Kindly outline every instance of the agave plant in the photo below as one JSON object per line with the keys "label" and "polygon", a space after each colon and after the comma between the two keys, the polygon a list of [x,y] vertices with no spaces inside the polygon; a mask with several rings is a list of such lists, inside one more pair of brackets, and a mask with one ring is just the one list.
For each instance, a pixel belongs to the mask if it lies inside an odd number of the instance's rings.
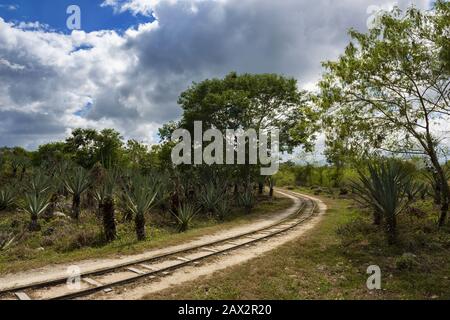
{"label": "agave plant", "polygon": [[[384,217],[389,244],[395,243],[397,238],[397,216],[401,213],[405,211],[415,196],[420,190],[420,186],[413,181],[410,173],[400,164],[396,161],[381,161],[376,164],[368,164],[367,173],[360,170],[358,171],[359,177],[359,181],[353,183],[354,190],[357,196],[356,200],[362,204],[370,206],[374,213],[374,222],[380,225]],[[410,197],[407,196],[410,192]]]}
{"label": "agave plant", "polygon": [[0,251],[4,251],[10,248],[17,240],[18,236],[11,232],[9,233],[4,232],[0,232]]}
{"label": "agave plant", "polygon": [[14,190],[10,187],[5,187],[1,190],[0,191],[0,211],[8,209],[14,205],[15,199],[16,198]]}
{"label": "agave plant", "polygon": [[131,213],[132,212],[135,218],[135,227],[137,238],[140,241],[145,240],[145,216],[150,210],[155,203],[157,192],[154,186],[149,184],[149,178],[139,175],[134,175],[131,179],[131,184],[126,190],[127,206]]}
{"label": "agave plant", "polygon": [[39,216],[46,210],[50,203],[49,195],[46,193],[41,193],[37,194],[33,193],[27,193],[25,196],[25,204],[22,209],[29,214],[31,218],[31,221],[29,225],[29,231],[40,231],[40,226],[38,220]]}
{"label": "agave plant", "polygon": [[201,210],[196,208],[193,204],[186,202],[179,206],[179,207],[176,214],[172,211],[171,211],[177,222],[179,232],[183,232],[187,231],[190,227],[192,221],[197,214],[197,213]]}
{"label": "agave plant", "polygon": [[95,197],[98,202],[99,215],[103,218],[103,225],[105,240],[109,242],[115,240],[117,236],[116,231],[115,211],[115,207],[114,194],[118,176],[117,172],[106,172],[103,180],[101,184],[97,189],[95,193]]}
{"label": "agave plant", "polygon": [[226,216],[230,214],[231,209],[231,205],[229,200],[226,197],[218,202],[216,208],[216,212],[218,217],[221,221],[225,220]]}
{"label": "agave plant", "polygon": [[239,206],[243,207],[245,210],[246,214],[249,214],[254,207],[256,203],[256,199],[254,194],[252,190],[248,188],[243,192],[243,193],[239,195],[238,202]]}
{"label": "agave plant", "polygon": [[48,194],[51,190],[52,185],[49,177],[44,174],[41,170],[37,170],[30,178],[28,184],[26,184],[25,188],[27,193],[36,195],[36,197],[37,197],[42,194]]}
{"label": "agave plant", "polygon": [[200,195],[200,203],[204,209],[208,214],[212,214],[216,212],[217,206],[217,204],[220,200],[222,196],[223,192],[212,183],[208,183],[204,188],[204,193],[203,191]]}
{"label": "agave plant", "polygon": [[72,217],[77,220],[79,219],[81,202],[81,195],[88,189],[90,185],[90,181],[89,174],[86,170],[81,167],[76,169],[73,173],[66,174],[63,178],[64,184],[67,190],[72,196]]}

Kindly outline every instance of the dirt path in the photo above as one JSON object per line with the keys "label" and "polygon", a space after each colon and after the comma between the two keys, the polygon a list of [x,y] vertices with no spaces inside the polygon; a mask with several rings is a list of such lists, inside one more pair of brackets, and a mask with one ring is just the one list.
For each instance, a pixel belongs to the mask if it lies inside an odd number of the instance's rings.
{"label": "dirt path", "polygon": [[199,266],[189,266],[175,271],[170,275],[164,277],[157,280],[142,281],[137,284],[131,285],[123,288],[119,288],[108,294],[100,293],[90,297],[90,299],[131,300],[142,299],[146,295],[157,292],[188,281],[192,281],[202,276],[209,276],[215,272],[245,262],[268,252],[287,242],[294,240],[313,228],[323,217],[327,209],[326,205],[320,200],[316,198],[303,195],[305,197],[312,199],[318,203],[318,214],[304,223],[289,232],[278,237],[273,238],[269,241],[258,244],[250,248],[245,248],[234,251],[227,255],[205,263]]}
{"label": "dirt path", "polygon": [[[4,276],[0,277],[0,290],[13,287],[32,284],[47,280],[64,278],[68,277],[68,269],[74,266],[79,267],[82,273],[91,272],[116,265],[151,258],[163,254],[215,241],[248,232],[268,226],[280,220],[293,214],[300,208],[301,201],[297,198],[285,193],[278,191],[281,194],[294,200],[294,205],[289,209],[266,216],[251,223],[208,235],[202,236],[195,240],[190,241],[184,244],[146,252],[142,254],[133,255],[104,259],[94,259],[81,261],[76,263],[52,265],[37,269],[13,274],[8,274]],[[184,278],[179,276],[178,272],[166,278],[155,286],[163,289],[169,286],[174,281],[178,284]],[[250,259],[249,253],[243,254],[237,251],[228,257],[231,258],[238,254],[239,258],[233,258],[234,264]],[[212,272],[217,269],[213,266],[203,271],[204,267],[198,267],[191,277],[186,277],[186,281],[193,279],[195,274],[201,275],[205,273]],[[248,250],[255,254],[260,254],[268,250],[261,251],[266,245],[262,245]],[[125,299],[138,297],[140,293],[136,292],[133,296],[129,296],[123,295]],[[278,245],[285,242],[278,243],[286,236],[282,236],[272,243]],[[287,237],[294,235],[298,237],[299,229],[290,233]],[[232,262],[225,262],[224,267],[232,264]],[[113,294],[111,298],[120,298]],[[140,294],[146,293],[152,291],[144,291]],[[311,224],[312,219],[307,224]],[[271,245],[271,248],[277,246]],[[242,260],[245,257],[249,258]],[[175,276],[178,280],[174,279]],[[163,282],[167,285],[162,284]]]}

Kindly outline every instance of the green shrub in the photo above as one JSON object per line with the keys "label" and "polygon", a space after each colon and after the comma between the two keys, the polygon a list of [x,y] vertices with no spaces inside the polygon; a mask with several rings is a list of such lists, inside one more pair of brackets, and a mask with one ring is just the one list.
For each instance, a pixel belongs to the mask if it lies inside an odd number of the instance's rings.
{"label": "green shrub", "polygon": [[179,232],[184,232],[188,230],[189,229],[193,219],[199,211],[193,204],[189,203],[184,203],[179,206],[177,213],[172,212],[173,216],[177,219],[176,220],[178,227]]}
{"label": "green shrub", "polygon": [[4,187],[1,191],[0,189],[0,211],[6,210],[11,208],[14,204],[16,199],[15,192],[12,188],[8,187]]}
{"label": "green shrub", "polygon": [[415,255],[411,253],[404,253],[404,254],[396,259],[395,264],[397,269],[400,270],[404,271],[407,270],[412,270],[417,264],[417,259]]}

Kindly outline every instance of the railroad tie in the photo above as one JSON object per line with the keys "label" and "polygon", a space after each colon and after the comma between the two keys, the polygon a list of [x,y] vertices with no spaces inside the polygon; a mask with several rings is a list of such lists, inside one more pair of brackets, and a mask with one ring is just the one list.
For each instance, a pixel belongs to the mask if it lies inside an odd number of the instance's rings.
{"label": "railroad tie", "polygon": [[15,292],[15,296],[20,300],[33,300],[24,292]]}
{"label": "railroad tie", "polygon": [[208,248],[204,248],[201,250],[210,252],[215,253],[216,253],[220,251],[214,249]]}
{"label": "railroad tie", "polygon": [[126,268],[127,270],[140,275],[144,274],[146,273],[138,269],[131,267],[128,268]]}
{"label": "railroad tie", "polygon": [[81,279],[83,280],[83,281],[91,285],[96,287],[100,287],[104,285],[103,284],[93,279],[86,277]]}
{"label": "railroad tie", "polygon": [[147,264],[139,264],[139,266],[148,270],[153,271],[157,271],[158,269]]}
{"label": "railroad tie", "polygon": [[190,262],[191,260],[187,258],[182,257],[178,257],[175,259],[185,262]]}
{"label": "railroad tie", "polygon": [[228,241],[227,244],[230,244],[236,246],[240,244],[234,242]]}

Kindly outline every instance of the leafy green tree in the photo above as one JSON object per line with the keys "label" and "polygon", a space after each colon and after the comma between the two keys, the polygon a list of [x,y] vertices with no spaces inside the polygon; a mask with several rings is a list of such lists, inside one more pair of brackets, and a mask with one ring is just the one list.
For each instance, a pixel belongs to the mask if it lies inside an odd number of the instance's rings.
{"label": "leafy green tree", "polygon": [[321,92],[321,105],[326,114],[325,118],[328,126],[346,133],[347,142],[355,149],[364,149],[368,152],[375,151],[386,151],[398,153],[423,154],[428,158],[439,179],[442,195],[441,211],[439,225],[444,225],[449,207],[449,187],[440,163],[439,144],[442,138],[439,134],[439,125],[449,121],[450,109],[450,79],[445,60],[441,58],[444,46],[448,41],[450,3],[437,0],[433,12],[423,12],[413,7],[404,12],[397,9],[383,15],[378,26],[366,34],[351,30],[350,34],[353,40],[338,61],[323,63],[327,70],[320,84]]}
{"label": "leafy green tree", "polygon": [[53,166],[62,161],[67,160],[71,157],[66,151],[66,144],[63,142],[51,142],[53,143],[44,144],[39,146],[37,151],[33,152],[33,165],[38,166],[45,165],[43,164],[48,164],[49,166]]}
{"label": "leafy green tree", "polygon": [[66,152],[70,154],[75,162],[79,165],[87,169],[92,168],[96,162],[100,162],[105,168],[110,168],[118,164],[122,161],[123,153],[123,144],[121,134],[113,129],[105,129],[99,132],[93,129],[74,129],[70,138],[66,138]]}
{"label": "leafy green tree", "polygon": [[[242,129],[246,130],[251,128],[257,131],[275,128],[280,129],[280,150],[285,151],[290,151],[300,143],[311,149],[314,136],[314,126],[311,125],[315,115],[311,107],[307,104],[306,93],[298,89],[297,80],[274,74],[245,74],[239,75],[233,72],[229,74],[223,79],[214,79],[206,80],[200,83],[195,83],[187,90],[181,94],[178,102],[183,110],[183,117],[180,123],[181,127],[192,130],[195,121],[202,121],[204,128],[214,127],[220,130],[231,129]],[[176,124],[172,123],[168,128],[164,128],[163,132],[169,136],[170,128],[174,128]]]}

